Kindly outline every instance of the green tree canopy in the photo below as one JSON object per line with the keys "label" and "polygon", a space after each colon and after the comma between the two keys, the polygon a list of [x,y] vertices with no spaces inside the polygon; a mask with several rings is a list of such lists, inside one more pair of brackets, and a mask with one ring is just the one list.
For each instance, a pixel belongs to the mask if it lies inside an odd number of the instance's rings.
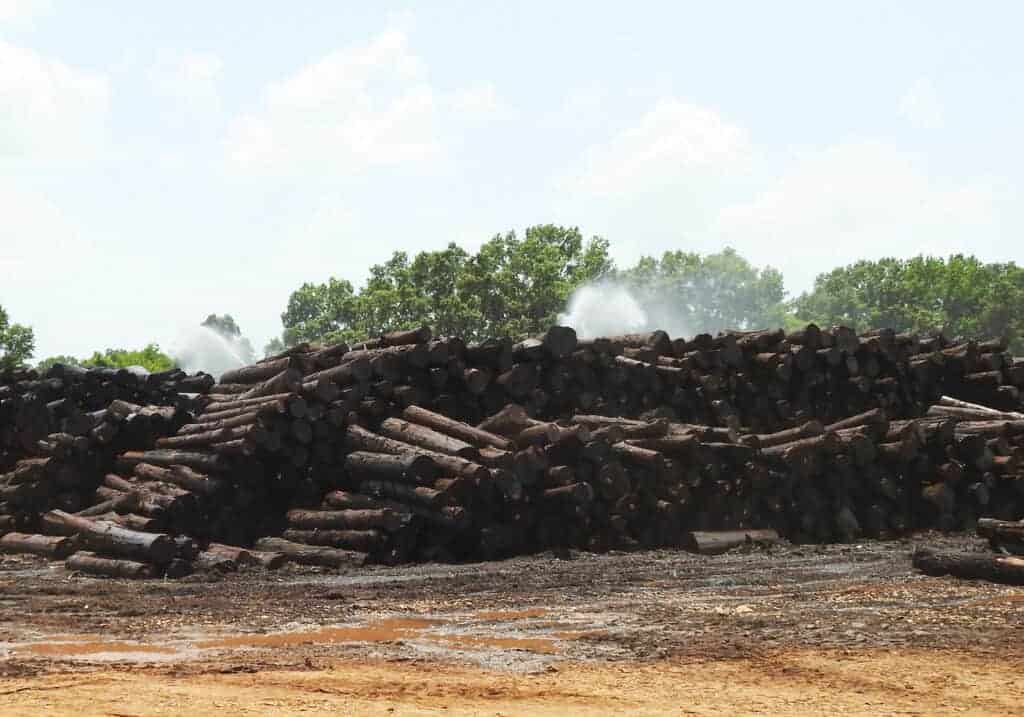
{"label": "green tree canopy", "polygon": [[0,370],[7,370],[22,367],[32,355],[35,347],[34,331],[29,327],[11,322],[5,309],[0,305]]}
{"label": "green tree canopy", "polygon": [[40,361],[35,368],[40,374],[44,374],[54,365],[59,364],[72,366],[81,365],[81,361],[75,357],[64,355],[58,355],[49,357]]}
{"label": "green tree canopy", "polygon": [[648,320],[652,327],[660,327],[679,335],[726,330],[780,326],[785,322],[785,292],[781,273],[772,267],[757,268],[731,248],[727,248],[720,252],[706,255],[682,251],[665,252],[660,259],[645,256],[632,268],[619,274],[648,313]]}
{"label": "green tree canopy", "polygon": [[947,258],[920,256],[909,259],[886,258],[875,261],[860,261],[818,276],[813,289],[793,301],[794,314],[801,320],[818,322],[824,325],[843,324],[858,328],[889,327],[899,331],[941,331],[950,336],[979,337],[1007,336],[1017,352],[1024,349],[1024,270],[1013,263],[983,263],[975,257],[957,254]]}
{"label": "green tree canopy", "polygon": [[610,272],[613,268],[606,241],[596,237],[585,242],[578,229],[543,225],[528,228],[521,238],[514,232],[496,235],[472,254],[452,243],[442,250],[418,253],[412,260],[406,252],[395,252],[389,261],[371,268],[366,285],[357,293],[349,282],[332,278],[323,284],[305,284],[292,294],[282,318],[285,344],[312,341],[358,340],[397,328],[428,323],[438,335],[455,334],[471,339],[497,335],[522,335],[541,331],[554,322],[572,291],[581,284]]}
{"label": "green tree canopy", "polygon": [[167,370],[175,367],[175,363],[172,358],[162,352],[157,344],[151,343],[139,350],[108,349],[104,352],[94,352],[92,356],[82,362],[82,365],[112,368],[126,368],[132,366],[140,366],[151,372],[157,372]]}

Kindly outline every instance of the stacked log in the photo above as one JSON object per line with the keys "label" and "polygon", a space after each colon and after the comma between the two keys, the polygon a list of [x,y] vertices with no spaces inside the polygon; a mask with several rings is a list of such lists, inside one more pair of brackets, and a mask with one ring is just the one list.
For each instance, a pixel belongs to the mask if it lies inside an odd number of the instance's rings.
{"label": "stacked log", "polygon": [[[142,383],[133,375],[59,368],[44,376],[8,376],[0,410],[0,444],[8,457],[0,483],[0,532],[17,532],[10,545],[48,545],[32,535],[70,535],[59,510],[102,527],[165,536],[182,544],[170,561],[120,554],[77,524],[76,544],[91,552],[76,569],[114,575],[182,575],[195,569],[228,570],[289,560],[335,567],[377,562],[488,559],[547,549],[599,550],[662,546],[707,550],[732,538],[707,531],[732,531],[730,535],[781,535],[796,541],[832,541],[897,535],[923,528],[970,529],[981,516],[1013,520],[1024,514],[1024,415],[1020,399],[1024,370],[1002,342],[971,342],[878,331],[859,336],[847,328],[807,326],[797,331],[736,331],[676,340],[659,331],[582,341],[565,326],[516,342],[502,338],[467,344],[456,337],[435,338],[427,327],[390,333],[354,345],[300,346],[224,374],[215,387],[177,374]],[[170,394],[185,387],[209,390],[203,399]],[[106,565],[103,560],[135,562],[145,566]]]}

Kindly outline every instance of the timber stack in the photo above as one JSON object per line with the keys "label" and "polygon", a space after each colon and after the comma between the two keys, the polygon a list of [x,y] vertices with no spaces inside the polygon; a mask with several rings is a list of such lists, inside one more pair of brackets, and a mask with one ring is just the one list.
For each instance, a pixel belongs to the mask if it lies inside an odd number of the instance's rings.
{"label": "timber stack", "polygon": [[[707,535],[714,530],[741,536],[780,534],[794,541],[836,541],[897,535],[924,528],[969,529],[983,516],[1012,521],[1024,515],[1024,416],[1020,411],[1024,364],[1008,355],[1004,341],[972,342],[878,331],[859,336],[849,328],[808,326],[798,331],[729,332],[674,340],[662,331],[582,341],[566,326],[517,342],[499,338],[470,344],[423,328],[386,334],[356,345],[300,346],[226,373],[199,398],[155,398],[183,413],[146,438],[119,443],[96,461],[76,503],[54,500],[61,482],[44,469],[13,463],[1,479],[0,529],[16,532],[0,548],[60,556],[71,539],[80,550],[72,569],[116,575],[165,575],[290,561],[323,566],[490,559],[548,549],[606,550],[661,546],[714,550],[731,540]],[[48,460],[38,440],[20,445],[23,462]],[[167,538],[175,548],[151,547],[153,534]],[[34,504],[22,500],[35,490],[46,494]],[[79,441],[82,457],[98,451]],[[29,391],[9,391],[23,403]]]}

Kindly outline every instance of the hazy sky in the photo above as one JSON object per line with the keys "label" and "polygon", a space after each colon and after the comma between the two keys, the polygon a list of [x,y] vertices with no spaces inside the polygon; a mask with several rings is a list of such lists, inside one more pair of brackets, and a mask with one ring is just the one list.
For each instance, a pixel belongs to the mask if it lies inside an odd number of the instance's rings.
{"label": "hazy sky", "polygon": [[15,320],[35,326],[38,357],[159,341],[164,347],[210,312],[232,313],[257,347],[281,331],[279,317],[293,288],[334,275],[360,283],[369,267],[398,250],[434,249],[454,240],[471,249],[497,232],[549,221],[607,237],[620,264],[669,249],[715,251],[728,243],[756,263],[778,266],[794,294],[808,287],[816,273],[860,257],[966,251],[990,260],[1023,260],[1024,54],[1019,38],[1024,16],[1021,3],[569,2],[424,2],[384,9],[381,2],[83,2],[0,0],[0,300]]}

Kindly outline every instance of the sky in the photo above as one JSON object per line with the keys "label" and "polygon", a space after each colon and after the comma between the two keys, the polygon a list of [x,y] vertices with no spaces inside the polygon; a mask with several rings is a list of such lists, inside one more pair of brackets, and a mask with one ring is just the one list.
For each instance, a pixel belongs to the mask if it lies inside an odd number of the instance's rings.
{"label": "sky", "polygon": [[63,2],[59,0],[0,0],[0,301],[14,321],[34,326],[38,358],[156,342],[167,348],[209,313],[231,313],[257,348],[281,331],[280,316],[293,289],[334,276],[360,284],[371,267],[397,251],[433,250],[453,241],[471,250],[496,233],[540,223],[571,225],[608,239],[619,266],[669,250],[713,252],[730,245],[754,263],[781,269],[791,296],[809,288],[817,274],[860,258],[970,252],[987,261],[1023,261],[1024,85],[1023,4],[1011,2],[550,2],[351,3],[347,2]]}

